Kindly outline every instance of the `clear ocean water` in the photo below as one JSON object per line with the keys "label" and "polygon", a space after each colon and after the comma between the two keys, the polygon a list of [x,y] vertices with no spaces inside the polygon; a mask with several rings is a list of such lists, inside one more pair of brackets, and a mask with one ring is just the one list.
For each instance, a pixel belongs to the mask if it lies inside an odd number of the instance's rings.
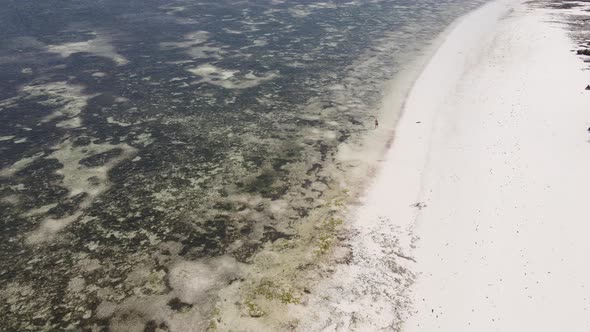
{"label": "clear ocean water", "polygon": [[[254,303],[260,294],[282,306],[305,296],[305,290],[263,281],[265,271],[279,271],[288,259],[296,270],[313,269],[313,259],[298,260],[298,256],[320,257],[330,246],[320,232],[336,226],[325,225],[355,186],[348,176],[358,163],[342,156],[374,132],[374,116],[400,110],[380,110],[381,102],[392,81],[418,57],[425,55],[433,40],[458,17],[482,4],[486,0],[392,0],[302,1],[285,0],[201,1],[127,0],[27,1],[5,0],[0,11],[0,313],[0,331],[74,330],[177,331],[212,329],[227,316],[261,320],[266,313]],[[218,304],[227,292],[234,294],[237,314],[220,310]]]}

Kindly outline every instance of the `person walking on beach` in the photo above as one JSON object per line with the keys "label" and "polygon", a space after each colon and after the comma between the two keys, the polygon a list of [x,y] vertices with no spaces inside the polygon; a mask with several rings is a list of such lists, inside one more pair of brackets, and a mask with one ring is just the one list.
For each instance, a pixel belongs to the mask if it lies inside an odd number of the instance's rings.
{"label": "person walking on beach", "polygon": [[379,124],[378,121],[378,120],[379,119],[375,118],[374,123],[375,129],[377,129]]}

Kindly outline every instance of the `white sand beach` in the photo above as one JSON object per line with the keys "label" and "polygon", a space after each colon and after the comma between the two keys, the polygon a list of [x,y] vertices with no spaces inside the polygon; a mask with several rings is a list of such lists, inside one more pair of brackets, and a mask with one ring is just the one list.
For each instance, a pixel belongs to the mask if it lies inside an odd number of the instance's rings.
{"label": "white sand beach", "polygon": [[[415,268],[420,274],[412,292],[415,313],[406,325],[405,331],[590,331],[590,268],[587,257],[590,247],[587,237],[590,232],[588,196],[590,192],[590,146],[588,133],[590,96],[584,89],[590,77],[583,69],[585,64],[569,51],[576,48],[548,11],[510,4],[514,8],[495,23],[492,8],[485,8],[465,19],[436,55],[414,88],[397,132],[397,139],[383,173],[395,173],[410,167],[404,182],[390,183],[395,199],[411,204],[413,199],[426,205],[414,217],[414,233],[419,239],[413,255],[416,261]],[[403,215],[393,212],[394,220],[405,221],[413,212],[406,207]],[[502,2],[489,5],[505,12]],[[417,199],[407,195],[420,187]],[[482,32],[488,23],[493,30]],[[470,39],[475,33],[480,35],[476,40]]]}
{"label": "white sand beach", "polygon": [[[586,66],[571,50],[577,48],[568,38],[563,26],[555,22],[555,12],[517,5],[489,33],[483,34],[474,47],[459,41],[460,35],[473,33],[464,29],[458,30],[439,52],[414,89],[398,132],[398,143],[390,153],[393,160],[385,172],[390,172],[404,161],[404,147],[428,152],[426,162],[414,165],[420,169],[420,192],[418,200],[427,205],[415,218],[415,235],[419,237],[414,255],[419,276],[412,292],[415,313],[406,326],[406,331],[590,331],[590,267],[588,263],[590,224],[588,199],[590,192],[590,135],[586,130],[590,122],[590,94],[583,89],[590,80]],[[400,199],[408,188],[392,185]],[[424,96],[439,88],[439,97],[430,99]],[[423,127],[417,127],[414,121],[423,121]]]}
{"label": "white sand beach", "polygon": [[357,212],[352,225],[356,233],[349,244],[354,255],[351,263],[336,266],[334,278],[321,284],[321,299],[310,302],[316,313],[304,327],[323,330],[486,331],[590,331],[590,267],[588,263],[590,224],[590,134],[586,131],[590,123],[590,92],[584,90],[590,79],[584,63],[572,50],[577,49],[555,12],[518,1],[494,1],[461,19],[454,27],[417,80],[407,99],[393,144],[382,163],[379,173]]}

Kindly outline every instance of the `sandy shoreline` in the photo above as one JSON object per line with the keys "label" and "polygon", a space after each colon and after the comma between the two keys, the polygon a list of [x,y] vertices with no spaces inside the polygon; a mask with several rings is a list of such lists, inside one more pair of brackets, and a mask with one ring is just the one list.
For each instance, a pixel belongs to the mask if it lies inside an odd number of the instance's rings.
{"label": "sandy shoreline", "polygon": [[394,143],[382,163],[380,171],[355,214],[351,239],[347,244],[353,253],[352,262],[335,266],[333,279],[323,281],[308,306],[314,314],[299,326],[303,330],[319,330],[492,331],[588,331],[590,327],[590,271],[583,257],[590,249],[590,242],[584,239],[590,228],[585,221],[590,210],[585,203],[590,181],[590,147],[587,130],[590,120],[585,113],[590,101],[590,95],[584,88],[590,79],[581,60],[569,51],[575,48],[563,25],[555,22],[554,12],[519,2],[502,0],[493,2],[467,15],[458,22],[420,75],[406,101],[402,118],[397,126]]}
{"label": "sandy shoreline", "polygon": [[[412,292],[415,313],[406,326],[406,331],[558,331],[590,331],[590,272],[584,255],[590,248],[586,235],[590,229],[587,216],[590,211],[587,204],[590,162],[587,108],[590,104],[590,96],[584,88],[590,78],[582,61],[569,51],[576,48],[553,11],[524,5],[516,5],[500,20],[492,33],[484,36],[484,46],[469,51],[458,82],[436,109],[437,115],[433,119],[427,162],[422,173],[420,200],[428,206],[417,215],[414,232],[420,239],[414,252],[417,272],[421,273]],[[410,108],[402,128],[417,114]]]}

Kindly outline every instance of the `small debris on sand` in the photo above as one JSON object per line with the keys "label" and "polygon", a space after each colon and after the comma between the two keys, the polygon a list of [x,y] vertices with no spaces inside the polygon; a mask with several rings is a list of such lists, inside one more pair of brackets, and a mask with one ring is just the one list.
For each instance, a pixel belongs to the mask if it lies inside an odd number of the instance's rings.
{"label": "small debris on sand", "polygon": [[420,210],[428,206],[423,202],[418,202],[413,204],[412,203],[411,207],[414,207],[419,209]]}

